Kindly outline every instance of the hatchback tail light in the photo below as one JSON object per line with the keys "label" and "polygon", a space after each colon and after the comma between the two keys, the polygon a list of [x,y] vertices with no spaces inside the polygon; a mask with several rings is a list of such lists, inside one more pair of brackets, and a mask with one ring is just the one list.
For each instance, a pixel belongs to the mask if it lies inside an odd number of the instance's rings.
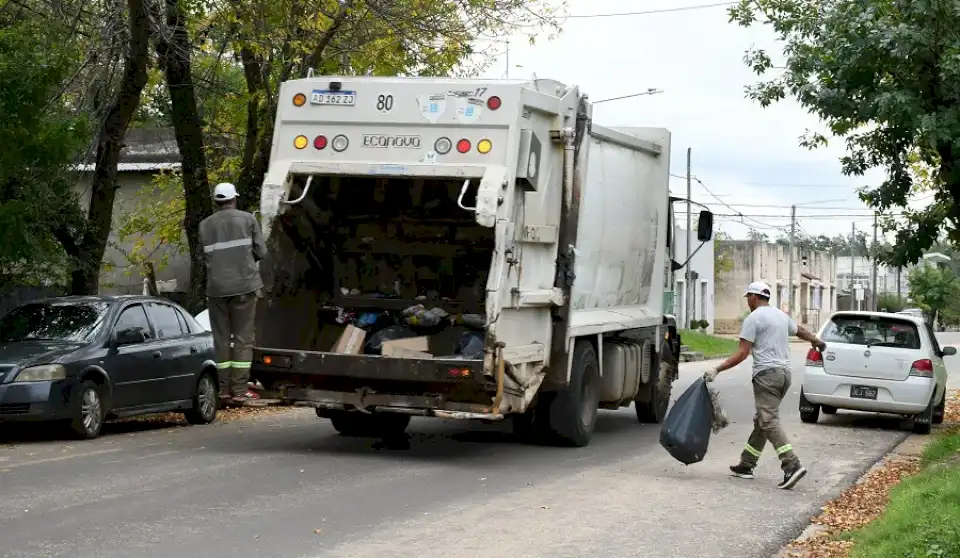
{"label": "hatchback tail light", "polygon": [[823,367],[823,357],[821,352],[815,348],[811,348],[808,352],[806,358],[806,366],[819,367]]}
{"label": "hatchback tail light", "polygon": [[910,376],[919,377],[932,378],[934,375],[934,370],[932,361],[928,359],[922,359],[914,362],[911,367]]}

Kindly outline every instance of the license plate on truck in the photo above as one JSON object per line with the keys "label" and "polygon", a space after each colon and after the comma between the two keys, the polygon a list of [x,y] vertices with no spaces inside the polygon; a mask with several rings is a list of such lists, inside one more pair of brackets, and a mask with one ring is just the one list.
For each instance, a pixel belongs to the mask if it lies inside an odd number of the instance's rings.
{"label": "license plate on truck", "polygon": [[864,386],[851,386],[851,391],[850,398],[876,400],[878,396],[878,390],[876,387]]}
{"label": "license plate on truck", "polygon": [[354,106],[356,102],[356,91],[351,91],[313,90],[311,94],[311,104],[316,105],[327,105]]}

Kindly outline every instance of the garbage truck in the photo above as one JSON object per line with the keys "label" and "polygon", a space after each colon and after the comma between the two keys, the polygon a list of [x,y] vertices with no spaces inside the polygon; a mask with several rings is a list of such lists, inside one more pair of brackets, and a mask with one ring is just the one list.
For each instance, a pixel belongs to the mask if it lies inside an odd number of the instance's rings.
{"label": "garbage truck", "polygon": [[[284,82],[280,89],[271,157],[261,193],[259,216],[269,252],[260,269],[265,282],[258,309],[253,378],[287,402],[313,407],[344,436],[386,437],[403,434],[413,416],[489,421],[512,420],[514,431],[533,441],[585,447],[592,438],[599,410],[635,406],[639,422],[656,424],[664,417],[678,368],[680,341],[676,319],[664,311],[665,296],[682,264],[674,259],[674,201],[669,192],[670,133],[662,128],[609,128],[593,123],[590,100],[576,87],[549,80],[489,80],[314,76]],[[702,243],[712,238],[712,213],[701,211],[696,236]]]}

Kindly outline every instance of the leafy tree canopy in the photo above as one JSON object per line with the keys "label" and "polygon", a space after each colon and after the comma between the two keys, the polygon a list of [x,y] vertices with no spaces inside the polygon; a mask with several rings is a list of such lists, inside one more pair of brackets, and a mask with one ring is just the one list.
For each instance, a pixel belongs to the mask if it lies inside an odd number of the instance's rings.
{"label": "leafy tree canopy", "polygon": [[[918,190],[916,168],[928,168],[933,204],[922,210],[903,209],[898,220],[885,219],[884,229],[895,233],[896,244],[882,256],[895,266],[915,262],[945,232],[953,244],[960,243],[960,206],[952,201],[960,195],[960,117],[960,3],[942,0],[743,0],[729,11],[731,21],[745,27],[760,23],[768,24],[783,42],[783,64],[761,49],[749,50],[744,60],[761,78],[769,78],[747,89],[748,97],[765,106],[789,96],[825,122],[830,133],[845,140],[847,152],[841,159],[843,173],[859,177],[872,168],[884,168],[887,177],[879,186],[862,188],[860,196],[868,205],[888,215],[906,207],[909,196]],[[825,135],[809,132],[800,143],[811,148],[827,143]]]}

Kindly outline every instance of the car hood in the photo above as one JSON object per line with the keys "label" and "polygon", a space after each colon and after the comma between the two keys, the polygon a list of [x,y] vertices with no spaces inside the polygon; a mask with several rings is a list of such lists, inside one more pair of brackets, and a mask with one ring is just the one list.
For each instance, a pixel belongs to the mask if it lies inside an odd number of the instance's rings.
{"label": "car hood", "polygon": [[68,354],[84,346],[85,345],[75,343],[51,341],[20,341],[18,342],[8,342],[0,343],[0,367],[21,367],[45,363]]}

